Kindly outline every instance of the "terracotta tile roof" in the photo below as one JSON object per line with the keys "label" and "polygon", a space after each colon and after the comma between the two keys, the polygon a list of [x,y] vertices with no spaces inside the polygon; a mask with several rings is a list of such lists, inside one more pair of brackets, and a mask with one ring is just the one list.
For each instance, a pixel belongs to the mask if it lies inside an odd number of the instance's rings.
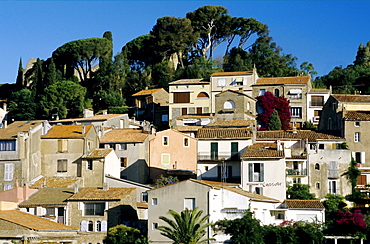
{"label": "terracotta tile roof", "polygon": [[305,200],[291,199],[287,199],[284,201],[287,208],[292,209],[324,209],[324,207],[320,200]]}
{"label": "terracotta tile roof", "polygon": [[19,225],[32,230],[39,231],[77,231],[77,229],[72,227],[57,223],[53,221],[49,220],[33,215],[16,210],[1,210],[0,213],[0,219]]}
{"label": "terracotta tile roof", "polygon": [[5,128],[0,129],[0,139],[15,139],[20,132],[25,133],[29,132],[31,128],[33,128],[45,122],[45,120],[37,120],[33,121],[16,121],[9,125]]}
{"label": "terracotta tile roof", "polygon": [[148,208],[148,203],[137,202],[137,207],[140,208]]}
{"label": "terracotta tile roof", "polygon": [[256,101],[257,99],[254,98],[246,94],[241,91],[237,90],[233,90],[229,89],[224,91],[223,91],[215,95],[216,97],[220,97],[221,95],[225,93],[230,92],[240,95],[242,95]]}
{"label": "terracotta tile roof", "polygon": [[[80,138],[85,137],[90,130],[90,129],[94,129],[92,125],[54,125],[49,131],[46,135],[42,136],[42,138]],[[81,133],[83,132],[83,127],[85,127],[85,133]]]}
{"label": "terracotta tile roof", "polygon": [[66,199],[67,199],[73,195],[74,193],[73,189],[63,188],[41,188],[35,193],[29,197],[29,199],[19,204],[19,207],[24,208],[28,207],[41,206],[50,206],[61,207],[67,205]]}
{"label": "terracotta tile roof", "polygon": [[83,156],[83,158],[90,159],[104,158],[110,153],[115,150],[111,149],[113,148],[109,148],[107,149],[95,149],[86,155]]}
{"label": "terracotta tile roof", "polygon": [[217,72],[210,75],[213,76],[229,76],[244,75],[249,75],[253,74],[253,71],[237,71],[235,72]]}
{"label": "terracotta tile roof", "polygon": [[211,123],[208,124],[204,127],[250,127],[255,122],[252,120],[218,120],[218,121]]}
{"label": "terracotta tile roof", "polygon": [[248,128],[201,128],[200,130],[199,128],[196,138],[199,139],[248,139],[252,137],[252,133],[250,129]]}
{"label": "terracotta tile roof", "polygon": [[149,95],[150,95],[161,90],[165,90],[162,88],[159,88],[155,89],[150,89],[142,90],[132,95],[133,96]]}
{"label": "terracotta tile roof", "polygon": [[345,120],[354,121],[370,121],[370,111],[346,111],[343,117]]}
{"label": "terracotta tile roof", "polygon": [[35,182],[34,184],[30,185],[30,188],[37,189],[44,187],[51,188],[69,188],[73,187],[74,184],[77,183],[83,179],[80,177],[42,177],[42,178]]}
{"label": "terracotta tile roof", "polygon": [[117,129],[107,132],[101,139],[100,137],[100,142],[103,143],[108,143],[133,142],[141,142],[145,141],[148,136],[148,134],[143,133],[142,130],[130,129]]}
{"label": "terracotta tile roof", "polygon": [[332,96],[336,99],[341,102],[358,103],[370,103],[370,95],[357,95],[339,94],[332,94]]}
{"label": "terracotta tile roof", "polygon": [[203,128],[203,126],[175,126],[177,127],[173,127],[173,129],[180,132],[184,132],[197,131],[201,128]]}
{"label": "terracotta tile roof", "polygon": [[50,123],[54,124],[58,123],[69,122],[74,122],[93,121],[105,121],[112,118],[118,117],[123,115],[125,114],[107,114],[103,115],[96,115],[91,117],[83,118],[75,118],[65,119],[50,121]]}
{"label": "terracotta tile roof", "polygon": [[328,89],[321,89],[317,88],[313,88],[308,92],[311,93],[328,93],[331,91]]}
{"label": "terracotta tile roof", "polygon": [[79,190],[78,192],[68,199],[68,201],[103,201],[101,200],[110,201],[118,201],[125,198],[134,191],[137,189],[135,188],[110,188],[107,190],[101,189],[103,188],[90,187],[86,187],[84,188]]}
{"label": "terracotta tile roof", "polygon": [[256,83],[255,85],[279,85],[296,84],[300,84],[304,85],[305,84],[309,84],[310,80],[310,76],[299,76],[295,77],[277,77],[263,78],[259,78]]}
{"label": "terracotta tile roof", "polygon": [[223,186],[224,189],[228,190],[233,192],[247,197],[253,200],[258,201],[265,201],[274,202],[278,203],[279,201],[279,200],[268,197],[254,193],[249,192],[235,187]]}
{"label": "terracotta tile roof", "polygon": [[322,133],[309,130],[297,130],[297,133],[293,133],[293,131],[285,131],[281,130],[279,131],[258,131],[257,134],[257,140],[272,140],[293,139],[308,139],[308,142],[316,142],[319,140],[344,140],[344,138]]}
{"label": "terracotta tile roof", "polygon": [[199,79],[179,79],[181,80],[177,80],[169,83],[169,85],[182,85],[199,84],[209,84],[209,80]]}
{"label": "terracotta tile roof", "polygon": [[275,143],[257,143],[255,144],[247,147],[247,148],[241,157],[246,158],[283,158],[284,156],[284,151],[282,150],[278,151],[277,148],[277,144]]}

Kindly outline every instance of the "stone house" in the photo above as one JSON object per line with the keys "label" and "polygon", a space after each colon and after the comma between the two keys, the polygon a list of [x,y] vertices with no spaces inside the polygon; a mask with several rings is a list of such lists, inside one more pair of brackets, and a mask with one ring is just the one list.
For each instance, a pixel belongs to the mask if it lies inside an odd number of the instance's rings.
{"label": "stone house", "polygon": [[180,124],[175,120],[180,116],[195,115],[209,116],[210,112],[211,99],[210,98],[210,82],[206,80],[200,79],[183,79],[175,81],[169,83],[169,118],[170,126],[186,125],[186,123]]}
{"label": "stone house", "polygon": [[100,140],[100,148],[113,148],[115,151],[120,161],[120,168],[119,170],[120,174],[119,178],[125,179],[136,182],[141,183],[147,183],[149,170],[148,167],[148,149],[149,133],[143,133],[142,130],[128,129],[115,129],[117,130],[112,130],[105,134]]}
{"label": "stone house", "polygon": [[45,135],[41,136],[41,153],[40,157],[42,161],[42,175],[47,176],[70,177],[77,177],[81,172],[81,168],[82,156],[92,152],[95,148],[99,148],[99,139],[93,125],[56,125]]}
{"label": "stone house", "polygon": [[50,126],[47,121],[41,120],[35,121],[17,121],[6,127],[0,129],[0,172],[4,172],[0,180],[0,191],[12,189],[16,184],[17,181],[21,185],[30,181],[42,174],[42,164],[41,141],[41,137],[46,134],[51,127]]}
{"label": "stone house", "polygon": [[253,97],[264,95],[264,93],[268,91],[278,97],[282,96],[288,99],[290,105],[291,119],[291,125],[295,124],[295,128],[301,128],[304,122],[308,120],[307,115],[307,102],[308,104],[307,94],[311,89],[311,76],[298,76],[296,77],[279,77],[263,78],[259,78],[253,86]]}
{"label": "stone house", "polygon": [[80,237],[78,233],[78,229],[51,221],[51,220],[46,219],[16,210],[0,210],[0,243],[26,243],[30,244],[43,243],[51,243],[76,244],[80,243]]}
{"label": "stone house", "polygon": [[331,94],[331,89],[316,89],[312,88],[307,94],[307,121],[311,121],[314,125],[318,126],[320,120],[321,112],[322,114],[322,109],[325,103]]}
{"label": "stone house", "polygon": [[249,96],[243,93],[242,91],[227,90],[222,92],[215,95],[215,113],[214,120],[254,120],[256,117],[256,99]]}
{"label": "stone house", "polygon": [[[148,191],[148,209],[149,213],[148,230],[148,236],[152,243],[171,243],[173,242],[161,235],[157,227],[166,224],[158,217],[163,216],[169,217],[168,210],[171,209],[179,213],[186,209],[191,210],[196,207],[203,211],[203,215],[210,214],[209,222],[214,222],[218,220],[241,218],[246,210],[250,209],[255,212],[255,217],[260,220],[264,224],[269,224],[274,222],[275,218],[271,213],[280,203],[275,199],[244,191],[232,184],[219,182],[205,181],[191,179],[160,187]],[[208,238],[212,237],[217,240],[208,243],[225,243],[230,237],[221,233],[214,232],[212,228],[208,228],[205,237]]]}
{"label": "stone house", "polygon": [[[198,141],[198,155],[197,178],[205,180],[214,180],[230,182],[240,182],[241,178],[240,158],[246,148],[253,143],[253,135],[252,130],[253,122],[246,123],[244,127],[240,126],[246,121],[234,120],[236,121],[218,121],[198,130],[196,137]],[[231,126],[238,124],[236,128]]]}
{"label": "stone house", "polygon": [[162,131],[150,134],[149,141],[149,178],[154,182],[161,174],[166,175],[171,174],[180,178],[185,177],[183,178],[195,177],[197,166],[197,140],[194,138],[171,129]]}
{"label": "stone house", "polygon": [[79,243],[85,244],[88,243],[102,243],[108,229],[120,224],[125,224],[126,226],[137,227],[138,223],[136,195],[135,188],[102,188],[91,187],[79,189],[74,195],[67,199],[69,211],[68,218],[68,222],[71,227],[78,229],[81,237]]}

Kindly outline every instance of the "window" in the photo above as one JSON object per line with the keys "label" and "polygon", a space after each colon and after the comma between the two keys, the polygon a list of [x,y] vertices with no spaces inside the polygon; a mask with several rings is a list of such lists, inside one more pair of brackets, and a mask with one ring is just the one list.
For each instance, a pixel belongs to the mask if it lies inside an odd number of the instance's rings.
{"label": "window", "polygon": [[211,142],[211,148],[210,155],[211,153],[210,158],[212,160],[218,160],[218,143],[216,142]]}
{"label": "window", "polygon": [[361,164],[365,163],[365,152],[355,152],[354,155],[355,160],[357,163],[361,163]]}
{"label": "window", "polygon": [[187,109],[188,108],[181,108],[181,115],[187,115],[188,114]]}
{"label": "window", "polygon": [[209,166],[205,166],[205,171],[208,171],[209,170]]}
{"label": "window", "polygon": [[320,189],[320,183],[318,182],[316,182],[315,187],[318,189]]}
{"label": "window", "polygon": [[235,79],[236,85],[241,86],[243,85],[243,77],[238,77]]}
{"label": "window", "polygon": [[354,135],[354,142],[360,142],[360,133],[359,132],[355,132]]}
{"label": "window", "polygon": [[92,159],[88,159],[87,162],[87,169],[89,170],[93,170],[93,160]]}
{"label": "window", "polygon": [[190,103],[190,92],[177,92],[173,93],[174,95],[174,103]]}
{"label": "window", "polygon": [[81,220],[80,227],[80,231],[85,232],[87,232],[88,228],[87,227],[87,223],[88,225],[87,221],[83,220],[82,222]]}
{"label": "window", "polygon": [[360,126],[360,122],[358,121],[356,121],[355,124],[356,127],[359,127]]}
{"label": "window", "polygon": [[218,87],[225,87],[226,85],[226,79],[224,78],[218,78]]}
{"label": "window", "polygon": [[266,90],[267,89],[259,89],[259,96],[261,96],[265,94]]}
{"label": "window", "polygon": [[97,232],[101,232],[102,231],[101,226],[101,221],[97,221],[96,224],[96,230]]}
{"label": "window", "polygon": [[163,115],[162,116],[162,122],[167,122],[168,120],[168,116],[169,115],[165,114]]}
{"label": "window", "polygon": [[46,208],[46,215],[51,216],[55,216],[55,208]]}
{"label": "window", "polygon": [[124,144],[120,144],[120,150],[127,150],[127,145],[125,142]]}
{"label": "window", "polygon": [[367,183],[367,176],[365,175],[360,175],[357,180],[357,185],[366,185]]}
{"label": "window", "polygon": [[90,221],[88,223],[88,230],[89,232],[93,231],[93,223],[94,222]]}
{"label": "window", "polygon": [[317,162],[315,165],[315,170],[320,170],[320,166]]}
{"label": "window", "polygon": [[198,114],[202,114],[202,109],[203,111],[202,107],[197,107],[196,110],[197,115]]}
{"label": "window", "polygon": [[156,198],[152,198],[152,205],[158,205],[158,199]]}
{"label": "window", "polygon": [[322,112],[321,110],[314,110],[314,116],[317,117],[317,116],[320,117]]}
{"label": "window", "polygon": [[279,89],[275,89],[274,92],[275,97],[279,97]]}
{"label": "window", "polygon": [[58,141],[58,152],[67,152],[68,150],[68,140],[66,139],[61,139],[59,140]]}
{"label": "window", "polygon": [[235,107],[235,103],[233,101],[229,100],[230,101],[226,101],[224,104],[224,109],[234,109]]}
{"label": "window", "polygon": [[301,118],[302,116],[302,108],[300,107],[292,107],[290,108],[291,116],[292,117]]}
{"label": "window", "polygon": [[249,163],[248,168],[249,166],[249,181],[252,182],[263,182],[264,180],[264,164],[262,163]]}
{"label": "window", "polygon": [[67,172],[67,159],[60,159],[58,160],[57,161],[57,172]]}
{"label": "window", "polygon": [[152,223],[152,230],[154,230],[158,228],[158,223]]}
{"label": "window", "polygon": [[311,99],[311,106],[323,106],[324,104],[324,97],[322,96],[312,96]]}
{"label": "window", "polygon": [[255,193],[261,195],[263,195],[263,188],[261,187],[256,187],[255,189]]}
{"label": "window", "polygon": [[162,154],[161,163],[162,167],[169,167],[170,165],[170,154]]}
{"label": "window", "polygon": [[332,180],[334,181],[329,181],[329,192],[330,194],[334,194],[334,195],[338,194],[338,192],[337,185],[338,185],[336,180]]}
{"label": "window", "polygon": [[85,203],[84,206],[85,207],[84,211],[84,215],[87,216],[104,216],[105,203]]}
{"label": "window", "polygon": [[4,171],[4,181],[12,181],[13,179],[14,169],[14,165],[11,163],[6,163],[4,166],[5,170]]}
{"label": "window", "polygon": [[290,99],[301,99],[302,97],[302,89],[300,88],[296,88],[294,89],[290,89],[289,91],[289,95]]}
{"label": "window", "polygon": [[195,198],[185,198],[184,201],[184,209],[191,210],[193,210],[195,207]]}
{"label": "window", "polygon": [[276,219],[280,220],[284,220],[285,218],[285,217],[284,213],[278,212],[277,212],[275,216],[276,218]]}
{"label": "window", "polygon": [[197,95],[197,99],[208,99],[209,97],[209,95],[208,94],[204,92],[201,92]]}
{"label": "window", "polygon": [[121,167],[127,167],[127,157],[121,157],[120,159],[121,163]]}
{"label": "window", "polygon": [[329,164],[329,176],[327,177],[334,178],[339,178],[338,166],[338,162],[336,161],[330,161]]}
{"label": "window", "polygon": [[163,136],[162,139],[162,145],[164,146],[168,146],[169,144],[169,137],[167,136]]}
{"label": "window", "polygon": [[183,146],[185,147],[189,147],[189,138],[183,138]]}
{"label": "window", "polygon": [[15,151],[16,149],[16,141],[14,140],[2,140],[4,141],[0,141],[0,151]]}
{"label": "window", "polygon": [[325,149],[325,145],[323,144],[319,144],[319,149]]}
{"label": "window", "polygon": [[148,193],[147,192],[143,192],[141,195],[141,198],[142,202],[148,202]]}

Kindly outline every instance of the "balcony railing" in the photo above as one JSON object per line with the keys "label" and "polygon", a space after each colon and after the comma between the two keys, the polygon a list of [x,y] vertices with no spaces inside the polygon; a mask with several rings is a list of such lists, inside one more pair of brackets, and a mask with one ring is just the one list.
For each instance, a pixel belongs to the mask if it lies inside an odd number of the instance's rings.
{"label": "balcony railing", "polygon": [[310,106],[321,107],[324,105],[323,101],[311,101],[310,104]]}
{"label": "balcony railing", "polygon": [[299,169],[288,169],[287,171],[287,175],[298,176],[307,176],[307,169],[297,170]]}
{"label": "balcony railing", "polygon": [[198,154],[198,160],[212,160],[216,161],[229,160],[240,160],[240,158],[239,153],[232,153],[234,154],[228,153],[212,152],[206,153],[208,152],[201,152],[199,153]]}

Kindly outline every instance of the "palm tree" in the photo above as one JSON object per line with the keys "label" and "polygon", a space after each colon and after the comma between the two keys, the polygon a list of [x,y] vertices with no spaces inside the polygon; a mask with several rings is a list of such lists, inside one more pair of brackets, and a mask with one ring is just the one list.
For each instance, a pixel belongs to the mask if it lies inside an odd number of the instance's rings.
{"label": "palm tree", "polygon": [[179,214],[173,210],[169,210],[168,214],[172,216],[174,220],[173,220],[163,216],[158,217],[170,226],[158,226],[159,231],[160,230],[162,235],[167,237],[172,240],[174,244],[195,244],[202,243],[206,242],[210,240],[215,240],[212,238],[208,238],[203,240],[199,240],[206,234],[206,230],[212,223],[206,223],[209,218],[209,215],[201,216],[204,212],[196,207],[195,209],[191,210],[186,209]]}

